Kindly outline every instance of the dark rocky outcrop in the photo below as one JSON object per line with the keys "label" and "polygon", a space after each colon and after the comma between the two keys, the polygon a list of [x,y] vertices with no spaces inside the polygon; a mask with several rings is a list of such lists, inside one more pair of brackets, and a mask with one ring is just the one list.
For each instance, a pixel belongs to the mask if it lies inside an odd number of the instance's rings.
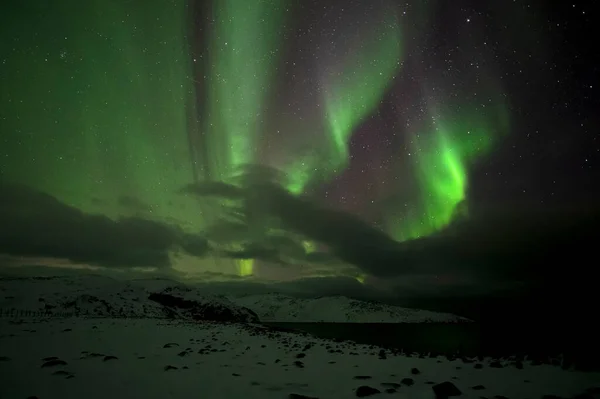
{"label": "dark rocky outcrop", "polygon": [[258,316],[252,311],[246,308],[232,309],[220,303],[210,301],[205,303],[182,298],[168,293],[150,293],[148,299],[164,306],[167,315],[174,318],[182,313],[188,315],[194,320],[199,320],[225,322],[259,322]]}

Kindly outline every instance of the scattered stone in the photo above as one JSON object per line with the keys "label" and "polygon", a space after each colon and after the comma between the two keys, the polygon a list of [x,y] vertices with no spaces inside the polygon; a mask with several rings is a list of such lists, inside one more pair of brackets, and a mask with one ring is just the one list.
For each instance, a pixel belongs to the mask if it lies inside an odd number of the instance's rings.
{"label": "scattered stone", "polygon": [[165,372],[166,371],[173,370],[177,370],[178,368],[174,366],[170,365],[168,365],[164,367]]}
{"label": "scattered stone", "polygon": [[179,352],[177,355],[181,357],[187,356],[190,353],[187,351],[181,351],[183,352]]}
{"label": "scattered stone", "polygon": [[359,387],[356,390],[356,396],[359,397],[366,397],[381,393],[381,391],[375,388],[368,386],[364,385]]}
{"label": "scattered stone", "polygon": [[236,373],[232,373],[232,376],[237,377],[242,376],[240,374]]}
{"label": "scattered stone", "polygon": [[175,343],[168,343],[164,345],[163,348],[169,348],[179,346],[179,344]]}
{"label": "scattered stone", "polygon": [[477,390],[481,390],[485,389],[485,386],[481,385],[476,385],[474,386],[470,389]]}
{"label": "scattered stone", "polygon": [[43,368],[59,366],[63,366],[67,365],[67,362],[64,361],[59,359],[56,359],[48,361],[44,362],[41,367]]}
{"label": "scattered stone", "polygon": [[433,385],[432,388],[437,399],[446,399],[453,396],[458,396],[463,393],[452,383],[447,381],[439,384]]}
{"label": "scattered stone", "polygon": [[414,380],[411,378],[403,378],[401,381],[401,383],[405,385],[410,386],[414,385]]}
{"label": "scattered stone", "polygon": [[117,360],[119,359],[115,356],[110,355],[106,356],[105,356],[103,360],[104,362],[113,360]]}
{"label": "scattered stone", "polygon": [[67,328],[61,331],[64,332],[69,332],[73,330],[71,328]]}
{"label": "scattered stone", "polygon": [[288,399],[317,399],[319,398],[303,395],[301,394],[291,393],[288,395]]}
{"label": "scattered stone", "polygon": [[419,369],[415,368],[412,368],[411,370],[411,374],[415,375],[419,375],[421,373]]}

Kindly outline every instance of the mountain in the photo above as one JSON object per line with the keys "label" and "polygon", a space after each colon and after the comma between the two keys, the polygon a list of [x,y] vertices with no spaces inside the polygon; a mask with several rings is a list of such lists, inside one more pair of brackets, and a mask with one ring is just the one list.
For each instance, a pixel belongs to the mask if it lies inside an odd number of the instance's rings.
{"label": "mountain", "polygon": [[460,322],[470,322],[471,320],[448,313],[441,313],[424,310],[406,308],[371,302],[356,300],[341,296],[314,298],[297,298],[280,294],[260,294],[229,297],[231,301],[243,307],[249,308],[257,314],[261,321],[270,322],[337,322],[374,323],[416,323],[439,322],[453,323]]}
{"label": "mountain", "polygon": [[0,308],[5,312],[10,309],[54,313],[66,313],[84,316],[98,317],[165,318],[242,322],[259,322],[257,315],[250,310],[235,304],[223,296],[205,295],[197,290],[167,279],[152,279],[123,281],[96,275],[51,277],[0,278]]}

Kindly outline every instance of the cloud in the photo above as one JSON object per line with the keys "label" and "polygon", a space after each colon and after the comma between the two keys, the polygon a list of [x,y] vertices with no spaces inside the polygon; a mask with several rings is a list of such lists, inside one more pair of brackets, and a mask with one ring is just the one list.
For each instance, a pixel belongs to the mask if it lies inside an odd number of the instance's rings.
{"label": "cloud", "polygon": [[151,207],[143,201],[136,197],[132,196],[120,196],[118,199],[118,204],[123,207],[134,211],[141,212],[147,212],[151,211]]}
{"label": "cloud", "polygon": [[67,259],[73,262],[106,267],[151,267],[166,268],[170,266],[169,251],[178,247],[197,256],[204,254],[208,248],[203,238],[184,234],[179,228],[148,220],[137,218],[126,218],[115,221],[104,216],[87,214],[63,203],[51,196],[22,185],[0,182],[0,253],[18,256],[42,257]]}
{"label": "cloud", "polygon": [[[306,198],[294,196],[275,184],[259,182],[245,188],[255,197],[261,196],[261,210],[268,210],[268,215],[278,219],[282,229],[297,233],[327,246],[333,255],[343,261],[355,265],[368,275],[386,279],[408,279],[415,275],[438,276],[446,293],[454,286],[456,290],[467,289],[464,282],[470,287],[484,287],[492,289],[507,282],[524,282],[531,285],[541,285],[551,282],[558,284],[561,280],[576,282],[590,274],[589,262],[574,260],[586,256],[595,258],[593,242],[597,242],[599,216],[598,207],[578,204],[568,207],[552,208],[535,205],[504,206],[500,208],[486,208],[474,204],[462,203],[456,222],[432,236],[402,243],[398,243],[382,232],[350,214],[323,207]],[[464,210],[469,204],[469,213]]]}

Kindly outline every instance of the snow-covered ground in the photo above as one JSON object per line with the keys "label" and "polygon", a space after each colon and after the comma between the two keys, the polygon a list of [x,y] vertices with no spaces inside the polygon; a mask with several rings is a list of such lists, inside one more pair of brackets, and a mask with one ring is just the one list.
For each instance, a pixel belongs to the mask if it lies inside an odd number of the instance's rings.
{"label": "snow-covered ground", "polygon": [[131,398],[157,399],[184,398],[226,399],[231,398],[350,398],[373,392],[375,397],[408,398],[436,398],[435,391],[445,388],[447,394],[458,388],[464,398],[497,397],[534,399],[549,395],[571,398],[588,390],[589,395],[581,398],[599,398],[600,373],[571,372],[551,365],[534,365],[506,360],[493,364],[490,360],[433,358],[401,355],[376,347],[343,342],[339,343],[315,338],[311,336],[271,330],[257,325],[139,319],[82,318],[50,319],[27,318],[18,323],[7,319],[0,320],[0,398],[80,399]]}
{"label": "snow-covered ground", "polygon": [[269,294],[249,295],[229,298],[235,303],[253,310],[259,317],[261,321],[270,322],[342,322],[375,323],[387,322],[392,323],[457,322],[467,322],[471,320],[451,314],[435,312],[424,310],[406,308],[356,300],[340,296],[315,298],[297,298],[275,293]]}

